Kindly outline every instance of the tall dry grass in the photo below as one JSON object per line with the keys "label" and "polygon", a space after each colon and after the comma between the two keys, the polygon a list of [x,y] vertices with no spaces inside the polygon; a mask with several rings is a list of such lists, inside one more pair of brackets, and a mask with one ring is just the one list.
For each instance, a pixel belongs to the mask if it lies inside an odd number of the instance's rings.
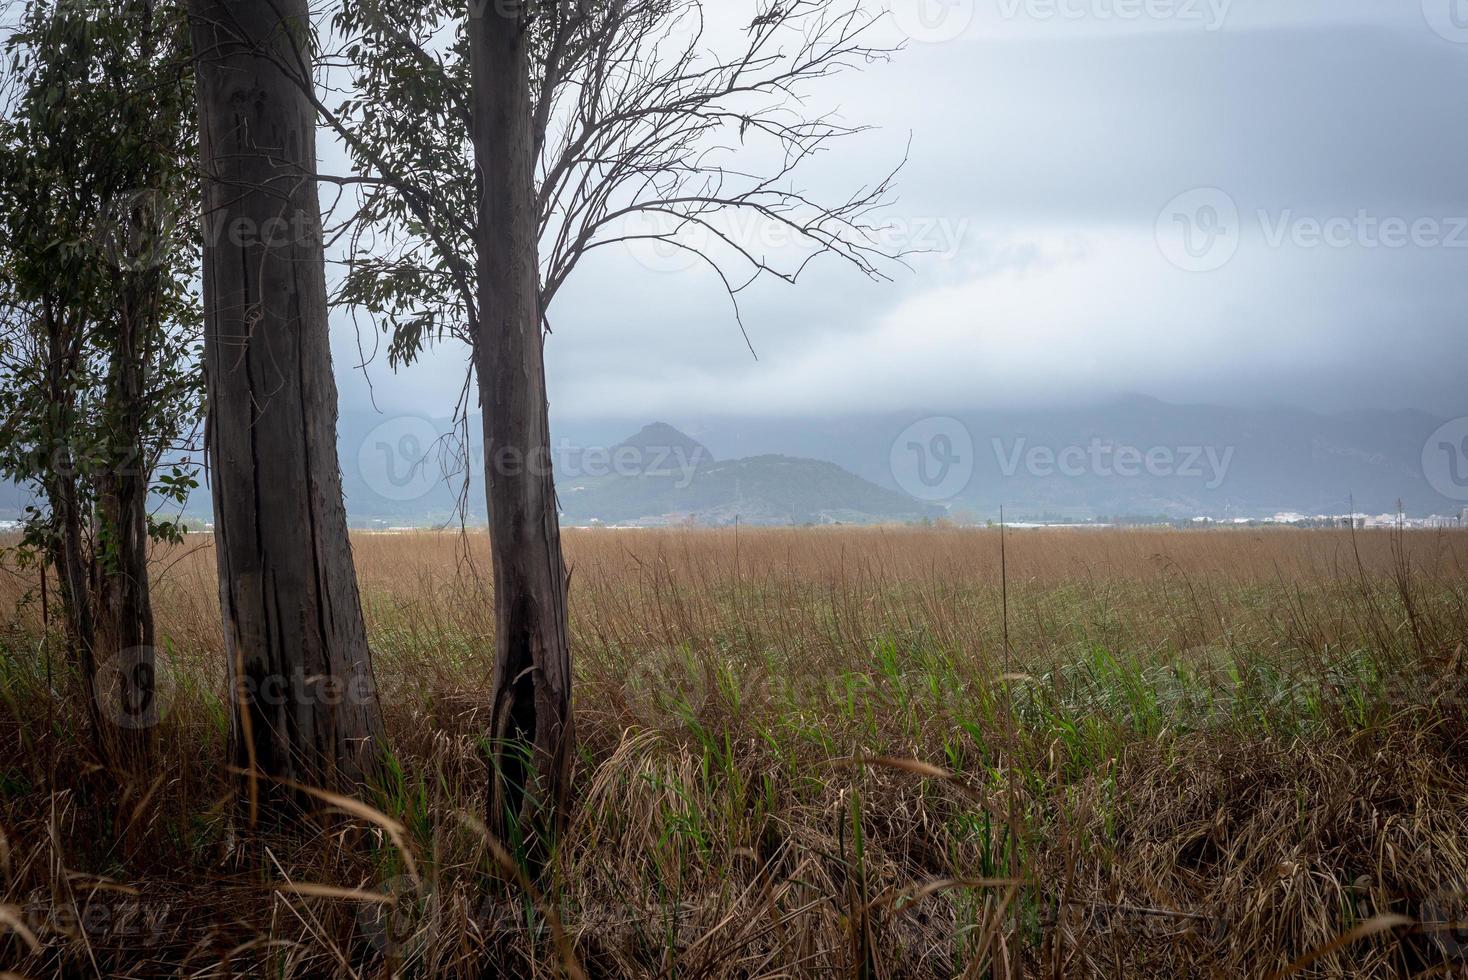
{"label": "tall dry grass", "polygon": [[480,826],[491,618],[486,542],[436,534],[358,535],[354,543],[391,743],[388,776],[359,812],[327,801],[301,825],[250,835],[239,824],[222,758],[226,727],[213,557],[206,539],[157,558],[155,599],[167,670],[160,770],[132,780],[99,770],[79,740],[61,656],[21,578],[1,574],[0,734],[0,875],[0,966],[30,974],[388,976],[588,974],[594,976],[1381,976],[1468,971],[1468,803],[1463,759],[1468,535],[1461,533],[1022,531],[1006,535],[1002,578],[997,530],[887,529],[568,531],[579,748],[576,807],[546,880],[525,883]]}

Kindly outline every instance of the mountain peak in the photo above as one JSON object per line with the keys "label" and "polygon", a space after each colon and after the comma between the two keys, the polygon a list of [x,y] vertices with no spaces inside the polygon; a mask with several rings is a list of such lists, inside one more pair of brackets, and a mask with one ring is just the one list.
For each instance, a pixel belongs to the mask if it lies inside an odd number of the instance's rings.
{"label": "mountain peak", "polygon": [[614,448],[630,447],[643,451],[660,451],[685,460],[703,463],[715,461],[713,454],[699,442],[671,425],[663,422],[652,422]]}

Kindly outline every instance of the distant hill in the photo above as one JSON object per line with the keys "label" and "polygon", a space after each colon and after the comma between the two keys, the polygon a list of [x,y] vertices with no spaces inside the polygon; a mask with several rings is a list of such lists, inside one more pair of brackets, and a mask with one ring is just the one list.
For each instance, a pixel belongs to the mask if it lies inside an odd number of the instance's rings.
{"label": "distant hill", "polygon": [[645,426],[636,433],[614,446],[611,453],[630,449],[647,457],[650,466],[653,457],[662,454],[666,461],[682,459],[697,465],[714,461],[713,454],[701,443],[670,425],[662,422],[657,422]]}
{"label": "distant hill", "polygon": [[[1011,519],[1080,520],[1138,515],[1260,518],[1282,512],[1343,513],[1351,500],[1359,512],[1390,513],[1400,498],[1409,516],[1460,514],[1465,502],[1447,497],[1423,472],[1424,448],[1444,419],[1416,411],[1364,411],[1324,414],[1283,407],[1249,408],[1171,404],[1135,395],[1096,405],[1046,409],[895,413],[823,418],[726,418],[691,416],[654,423],[610,416],[589,420],[552,419],[556,483],[567,521],[733,520],[783,522],[834,520],[906,520],[946,513],[980,520],[996,518],[1001,504]],[[347,410],[340,417],[339,440],[348,513],[354,525],[425,525],[454,521],[458,483],[445,482],[435,440],[450,429],[448,422]],[[920,423],[919,443],[934,436],[922,420],[952,414],[966,439],[963,479],[941,497],[925,493],[902,468],[912,425]],[[467,497],[470,522],[484,522],[483,459],[477,424],[469,426],[472,480]],[[1115,454],[1122,450],[1171,454],[1167,472],[1116,473]],[[17,515],[26,497],[0,484],[0,520]],[[188,507],[191,517],[209,520],[209,498],[199,493]],[[1083,464],[1064,473],[1055,457],[1068,452]],[[1092,446],[1105,454],[1103,467],[1091,462]]]}
{"label": "distant hill", "polygon": [[[607,438],[611,424],[566,428],[552,422],[553,464],[562,518],[565,524],[662,524],[683,522],[771,524],[899,522],[938,518],[946,511],[866,480],[829,461],[787,454],[760,454],[744,459],[719,459],[704,443],[666,422],[618,424],[622,433],[635,428],[631,436]],[[451,427],[443,420],[343,414],[339,429],[344,486],[350,520],[357,525],[425,525],[454,523],[455,491],[463,476],[455,476],[452,485],[442,479],[441,446],[434,441]],[[467,501],[470,523],[484,521],[482,450],[476,439],[471,446],[471,486]]]}
{"label": "distant hill", "polygon": [[679,445],[689,446],[687,459],[695,459],[693,446],[706,454],[702,463],[684,468],[634,474],[615,474],[600,478],[560,481],[559,495],[564,522],[574,524],[591,522],[652,524],[690,521],[707,525],[730,524],[737,519],[748,524],[865,523],[930,519],[944,515],[944,509],[925,504],[898,492],[880,487],[826,461],[777,455],[767,455],[717,462],[696,442],[680,433]]}
{"label": "distant hill", "polygon": [[[1331,415],[1284,407],[1248,408],[1171,404],[1143,396],[1127,396],[1096,405],[1060,408],[890,414],[823,418],[677,418],[670,420],[720,456],[779,454],[825,458],[867,481],[894,490],[913,490],[911,474],[894,465],[893,444],[921,419],[952,415],[972,444],[964,463],[972,474],[940,502],[951,512],[991,520],[1002,506],[1009,517],[1077,520],[1132,515],[1266,518],[1279,512],[1344,513],[1351,500],[1359,512],[1391,513],[1400,499],[1409,515],[1458,515],[1466,502],[1444,495],[1422,470],[1429,437],[1447,420],[1423,412],[1366,410]],[[1118,474],[1114,461],[1119,450],[1158,451],[1167,465]],[[1064,472],[1055,457],[1067,452],[1077,465]],[[575,438],[576,423],[563,423],[558,430]],[[1092,445],[1100,448],[1102,465],[1092,464]]]}

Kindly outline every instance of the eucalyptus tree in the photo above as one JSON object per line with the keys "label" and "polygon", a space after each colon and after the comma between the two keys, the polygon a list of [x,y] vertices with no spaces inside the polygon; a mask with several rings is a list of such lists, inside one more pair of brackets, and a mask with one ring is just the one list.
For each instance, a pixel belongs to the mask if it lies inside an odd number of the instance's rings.
{"label": "eucalyptus tree", "polygon": [[306,0],[189,0],[197,76],[204,193],[203,291],[209,416],[208,443],[221,604],[231,690],[233,756],[246,773],[253,814],[264,776],[268,789],[292,783],[350,789],[371,775],[377,765],[382,725],[347,528],[336,442],[337,392],[331,363],[322,228],[316,176],[316,117],[311,98],[313,35]]}
{"label": "eucalyptus tree", "polygon": [[[329,62],[349,77],[341,103],[330,106],[304,76],[297,77],[352,158],[354,172],[329,179],[356,189],[352,244],[337,301],[372,314],[387,332],[392,363],[410,362],[429,344],[455,337],[469,345],[485,441],[485,473],[494,568],[496,639],[491,698],[494,773],[489,816],[493,827],[543,835],[563,812],[572,753],[571,674],[565,569],[552,479],[543,355],[554,300],[583,258],[599,248],[651,244],[686,253],[717,274],[742,330],[738,297],[754,281],[768,275],[793,283],[816,256],[833,257],[876,279],[895,255],[874,215],[890,199],[891,170],[842,199],[826,200],[801,192],[794,181],[814,156],[863,130],[807,108],[804,98],[821,79],[886,58],[891,50],[869,40],[880,16],[857,0],[791,0],[747,5],[749,22],[714,39],[699,0],[563,0],[559,2],[346,0],[334,23],[337,44]],[[797,245],[770,253],[757,240],[766,236]]]}
{"label": "eucalyptus tree", "polygon": [[157,720],[155,642],[148,578],[149,539],[178,537],[179,524],[157,517],[162,503],[182,504],[196,481],[180,459],[197,423],[197,305],[190,291],[198,256],[191,229],[168,218],[196,204],[192,171],[192,84],[180,9],[129,1],[112,7],[26,3],[9,39],[4,121],[0,125],[0,384],[7,410],[0,438],[0,475],[34,486],[43,505],[28,512],[21,550],[56,568],[68,642],[98,749],[114,769],[139,771],[146,765]]}

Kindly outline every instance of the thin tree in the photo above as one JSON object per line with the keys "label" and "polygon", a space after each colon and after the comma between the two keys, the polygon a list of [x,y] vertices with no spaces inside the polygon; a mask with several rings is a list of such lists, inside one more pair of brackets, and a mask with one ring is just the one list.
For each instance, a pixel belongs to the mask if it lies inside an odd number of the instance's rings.
{"label": "thin tree", "polygon": [[[687,252],[719,276],[739,321],[738,295],[766,274],[793,283],[817,255],[833,256],[876,279],[895,252],[872,217],[889,199],[891,171],[843,199],[825,202],[798,190],[794,177],[820,151],[863,130],[805,109],[805,90],[825,77],[887,57],[890,51],[865,40],[880,17],[857,0],[797,0],[750,5],[751,22],[722,53],[707,38],[700,0],[613,0],[543,3],[494,0],[409,4],[399,0],[347,0],[335,23],[338,45],[327,63],[350,73],[349,92],[337,107],[328,106],[304,73],[296,79],[353,158],[356,172],[327,179],[357,189],[347,270],[336,301],[371,313],[387,331],[392,362],[409,362],[429,343],[455,336],[470,345],[483,425],[497,629],[492,689],[494,749],[490,821],[498,830],[543,835],[564,811],[572,735],[566,582],[551,471],[543,354],[552,302],[582,258],[597,248],[650,242]],[[798,246],[768,254],[751,224]]]}
{"label": "thin tree", "polygon": [[476,212],[475,247],[478,315],[471,327],[483,425],[494,585],[496,636],[491,708],[491,735],[498,778],[491,781],[489,811],[494,826],[520,834],[542,830],[544,813],[562,814],[568,788],[572,747],[571,671],[566,572],[562,552],[549,448],[550,440],[542,342],[534,172],[536,145],[532,115],[529,16],[525,3],[500,3],[497,10],[469,20],[473,154],[480,179]]}
{"label": "thin tree", "polygon": [[175,452],[193,430],[197,397],[197,309],[188,287],[197,268],[191,232],[158,218],[192,204],[192,90],[181,11],[135,1],[87,12],[29,3],[11,37],[7,113],[0,136],[0,265],[4,268],[0,369],[8,416],[0,441],[0,474],[35,485],[46,508],[30,512],[22,547],[57,569],[68,642],[100,755],[114,770],[142,773],[147,767],[156,723],[154,634],[148,578],[149,540],[178,539],[179,524],[156,518],[149,504],[182,503],[195,483]]}
{"label": "thin tree", "polygon": [[209,412],[207,436],[225,647],[231,684],[233,758],[247,773],[252,811],[259,794],[258,778],[350,790],[371,776],[377,764],[382,726],[348,533],[336,444],[337,392],[331,364],[322,231],[316,179],[316,114],[305,91],[288,77],[291,71],[311,78],[312,34],[306,0],[189,0],[197,68],[201,158],[204,174],[204,254],[205,358]]}

